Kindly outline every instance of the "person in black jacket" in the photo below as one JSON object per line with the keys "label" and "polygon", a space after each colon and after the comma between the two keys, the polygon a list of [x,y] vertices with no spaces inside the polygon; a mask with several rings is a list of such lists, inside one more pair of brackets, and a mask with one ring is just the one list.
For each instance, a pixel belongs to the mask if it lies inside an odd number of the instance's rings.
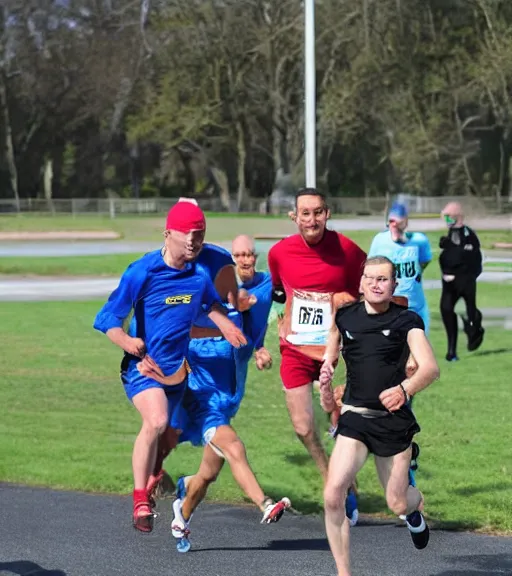
{"label": "person in black jacket", "polygon": [[457,316],[455,312],[455,305],[461,297],[465,300],[467,318],[463,318],[464,329],[468,340],[467,347],[469,351],[474,351],[483,343],[484,331],[482,324],[482,315],[476,306],[476,289],[477,279],[482,271],[482,256],[479,239],[473,230],[465,224],[462,209],[459,203],[449,202],[441,214],[448,226],[448,234],[440,239],[439,247],[442,249],[439,260],[442,274],[442,292],[440,304],[440,311],[447,335],[448,345],[446,360],[451,361],[458,360],[456,352],[458,329]]}

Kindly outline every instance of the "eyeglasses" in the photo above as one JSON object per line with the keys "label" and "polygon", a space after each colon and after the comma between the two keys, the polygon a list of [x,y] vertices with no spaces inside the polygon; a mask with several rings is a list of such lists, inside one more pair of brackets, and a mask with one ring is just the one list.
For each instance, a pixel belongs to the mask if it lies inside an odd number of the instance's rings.
{"label": "eyeglasses", "polygon": [[371,283],[375,282],[379,284],[386,284],[392,281],[394,279],[393,278],[382,276],[374,277],[376,276],[371,276],[364,274],[363,273],[363,278],[367,283]]}
{"label": "eyeglasses", "polygon": [[239,252],[241,253],[236,252],[238,253],[233,253],[232,256],[234,259],[247,258],[256,258],[257,254],[254,252]]}

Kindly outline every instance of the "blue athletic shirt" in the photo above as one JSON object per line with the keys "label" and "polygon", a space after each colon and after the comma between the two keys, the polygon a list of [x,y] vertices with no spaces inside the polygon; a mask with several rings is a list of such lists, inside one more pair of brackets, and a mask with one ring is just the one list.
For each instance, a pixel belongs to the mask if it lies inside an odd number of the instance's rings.
{"label": "blue athletic shirt", "polygon": [[408,297],[408,307],[417,312],[421,311],[426,305],[426,301],[421,280],[422,276],[422,269],[421,264],[425,264],[433,260],[429,241],[425,234],[416,232],[407,232],[403,243],[393,241],[390,231],[384,231],[376,235],[373,240],[367,257],[382,256],[388,257],[396,265],[398,285],[394,295]]}
{"label": "blue athletic shirt", "polygon": [[171,375],[178,370],[187,354],[190,340],[190,330],[199,313],[207,313],[215,302],[221,301],[206,270],[196,263],[187,263],[181,271],[166,265],[160,250],[149,253],[131,264],[124,273],[117,288],[113,291],[108,300],[96,316],[94,328],[105,333],[111,328],[122,327],[133,310],[133,314],[128,331],[129,336],[141,338],[145,343],[148,353],[160,367],[165,375]]}

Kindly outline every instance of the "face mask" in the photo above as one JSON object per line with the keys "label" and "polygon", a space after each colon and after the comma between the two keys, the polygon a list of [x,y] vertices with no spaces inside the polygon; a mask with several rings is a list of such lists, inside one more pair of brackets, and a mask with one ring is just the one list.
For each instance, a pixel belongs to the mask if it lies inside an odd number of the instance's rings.
{"label": "face mask", "polygon": [[448,226],[450,227],[456,224],[456,219],[455,219],[448,215],[444,215],[444,219],[447,225]]}

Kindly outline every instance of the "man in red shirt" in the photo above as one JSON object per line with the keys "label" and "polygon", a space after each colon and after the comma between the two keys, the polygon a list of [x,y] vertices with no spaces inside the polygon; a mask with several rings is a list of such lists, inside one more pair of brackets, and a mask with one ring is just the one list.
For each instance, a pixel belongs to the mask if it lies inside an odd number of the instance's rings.
{"label": "man in red shirt", "polygon": [[358,299],[361,274],[366,255],[353,241],[339,233],[325,228],[330,212],[323,195],[314,189],[306,188],[297,193],[295,211],[291,217],[297,224],[299,233],[283,239],[271,248],[268,255],[268,263],[274,290],[274,300],[285,304],[285,312],[279,323],[281,362],[280,372],[286,395],[286,403],[295,432],[312,457],[325,481],[327,477],[328,459],[315,425],[312,393],[314,380],[318,380],[328,334],[331,327],[335,310],[345,302]]}

